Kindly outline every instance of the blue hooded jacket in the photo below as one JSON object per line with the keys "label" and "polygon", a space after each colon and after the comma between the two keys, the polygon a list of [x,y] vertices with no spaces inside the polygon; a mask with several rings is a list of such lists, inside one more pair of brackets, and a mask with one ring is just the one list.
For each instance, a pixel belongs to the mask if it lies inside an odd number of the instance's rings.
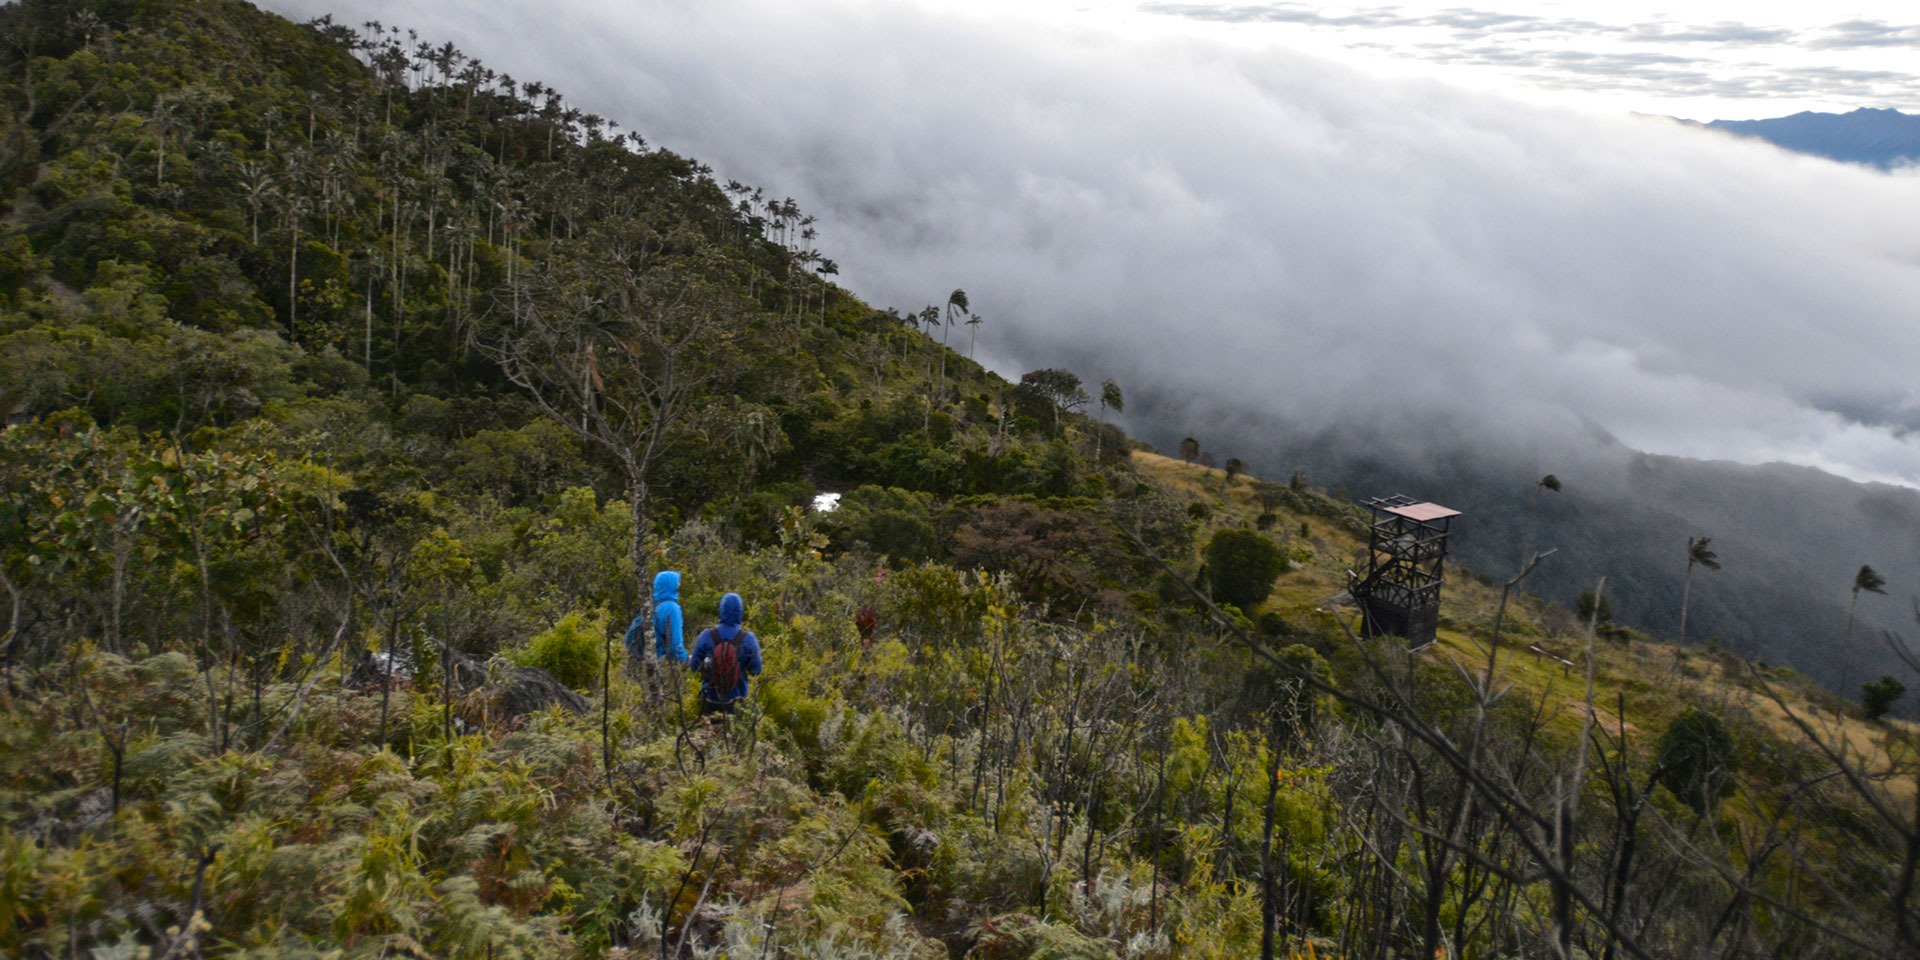
{"label": "blue hooded jacket", "polygon": [[702,698],[711,703],[726,703],[746,698],[749,688],[749,677],[758,675],[762,668],[761,652],[756,634],[743,628],[744,604],[738,593],[724,594],[720,604],[720,624],[701,633],[696,642],[690,663],[690,669],[700,670],[705,667],[718,640],[733,640],[738,646],[739,678],[733,690],[718,693],[711,688],[711,679],[702,677]]}
{"label": "blue hooded jacket", "polygon": [[[688,658],[683,638],[683,614],[677,598],[681,574],[676,571],[661,571],[653,580],[653,604],[652,631],[656,656],[684,664]],[[631,660],[641,657],[645,614],[635,617],[626,634],[626,644]]]}

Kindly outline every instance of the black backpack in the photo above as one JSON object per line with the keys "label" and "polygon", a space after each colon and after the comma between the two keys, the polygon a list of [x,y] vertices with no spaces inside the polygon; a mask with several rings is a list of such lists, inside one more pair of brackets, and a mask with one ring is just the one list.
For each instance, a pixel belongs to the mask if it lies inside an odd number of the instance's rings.
{"label": "black backpack", "polygon": [[724,702],[731,699],[740,679],[740,667],[738,645],[738,635],[733,639],[724,638],[716,628],[713,633],[713,648],[705,666],[705,670],[709,689],[717,701]]}

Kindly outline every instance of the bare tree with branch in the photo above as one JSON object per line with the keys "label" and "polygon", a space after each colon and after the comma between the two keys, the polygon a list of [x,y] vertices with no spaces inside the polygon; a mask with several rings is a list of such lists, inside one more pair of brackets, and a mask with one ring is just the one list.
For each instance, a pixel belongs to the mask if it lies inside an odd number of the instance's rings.
{"label": "bare tree with branch", "polygon": [[511,321],[489,348],[509,378],[525,390],[543,412],[575,435],[607,452],[625,474],[632,520],[630,555],[636,572],[644,570],[651,478],[670,434],[687,423],[715,380],[728,369],[731,349],[749,308],[714,275],[723,261],[706,253],[698,238],[681,233],[632,238],[618,262],[598,262],[558,255],[542,271],[524,276],[524,288],[513,291]]}

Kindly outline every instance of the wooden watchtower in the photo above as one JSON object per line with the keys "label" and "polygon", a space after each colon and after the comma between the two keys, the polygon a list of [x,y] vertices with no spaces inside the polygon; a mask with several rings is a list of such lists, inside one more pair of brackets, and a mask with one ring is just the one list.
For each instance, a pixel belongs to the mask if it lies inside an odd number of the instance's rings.
{"label": "wooden watchtower", "polygon": [[1363,613],[1365,630],[1370,636],[1389,635],[1404,637],[1412,650],[1432,644],[1436,638],[1450,520],[1461,512],[1440,505],[1397,495],[1365,502],[1373,514],[1369,540],[1369,561],[1364,575],[1350,571],[1348,592]]}

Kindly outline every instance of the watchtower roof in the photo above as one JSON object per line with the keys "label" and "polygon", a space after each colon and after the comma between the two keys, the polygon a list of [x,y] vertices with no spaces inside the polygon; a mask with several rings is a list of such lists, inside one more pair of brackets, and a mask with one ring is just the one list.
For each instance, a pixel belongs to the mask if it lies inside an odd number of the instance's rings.
{"label": "watchtower roof", "polygon": [[1461,511],[1430,502],[1416,502],[1407,504],[1381,507],[1385,512],[1418,522],[1428,522],[1461,515]]}

